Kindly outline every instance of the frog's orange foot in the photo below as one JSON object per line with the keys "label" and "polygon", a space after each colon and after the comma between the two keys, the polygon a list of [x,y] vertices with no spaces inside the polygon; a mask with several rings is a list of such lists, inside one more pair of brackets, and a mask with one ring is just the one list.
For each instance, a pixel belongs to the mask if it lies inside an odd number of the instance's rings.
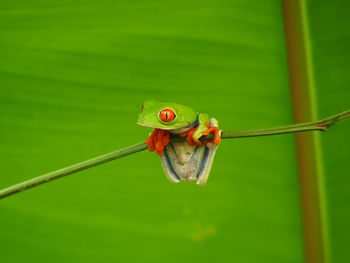
{"label": "frog's orange foot", "polygon": [[186,137],[186,139],[189,145],[194,146],[199,146],[203,145],[201,144],[196,143],[193,139],[193,135],[197,129],[199,127],[194,127],[186,131],[179,134],[182,137]]}
{"label": "frog's orange foot", "polygon": [[202,135],[209,135],[210,133],[214,133],[214,139],[212,141],[210,140],[205,140],[205,142],[214,142],[212,143],[219,144],[221,142],[220,131],[218,127],[212,126],[208,123],[206,121],[205,125],[206,125],[208,129],[203,132],[202,131]]}
{"label": "frog's orange foot", "polygon": [[146,141],[146,143],[148,146],[148,150],[152,152],[157,151],[155,152],[159,155],[162,155],[164,151],[164,148],[169,144],[170,140],[170,132],[165,130],[159,129],[155,129],[151,134]]}

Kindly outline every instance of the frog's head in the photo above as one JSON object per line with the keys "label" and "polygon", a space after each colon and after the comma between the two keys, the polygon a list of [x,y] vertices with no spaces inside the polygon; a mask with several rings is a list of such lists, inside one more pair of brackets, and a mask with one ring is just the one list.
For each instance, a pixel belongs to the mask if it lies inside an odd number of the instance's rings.
{"label": "frog's head", "polygon": [[139,115],[137,123],[140,125],[159,129],[168,130],[183,128],[192,124],[197,120],[197,112],[190,108],[186,106],[178,104],[172,103],[166,103],[149,100],[143,104],[141,113]]}

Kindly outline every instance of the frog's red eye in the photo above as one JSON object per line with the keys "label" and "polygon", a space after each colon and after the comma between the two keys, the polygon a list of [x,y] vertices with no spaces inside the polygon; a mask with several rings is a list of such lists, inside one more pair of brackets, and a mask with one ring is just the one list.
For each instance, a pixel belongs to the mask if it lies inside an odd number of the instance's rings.
{"label": "frog's red eye", "polygon": [[176,116],[175,112],[171,109],[164,109],[159,112],[159,119],[164,122],[168,122],[173,121],[176,117]]}
{"label": "frog's red eye", "polygon": [[144,105],[142,105],[141,109],[143,112],[144,108]]}

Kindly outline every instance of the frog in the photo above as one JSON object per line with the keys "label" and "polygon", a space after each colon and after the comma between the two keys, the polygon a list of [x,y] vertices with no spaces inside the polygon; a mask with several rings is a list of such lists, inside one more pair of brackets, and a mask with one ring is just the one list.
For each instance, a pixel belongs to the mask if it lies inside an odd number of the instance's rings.
{"label": "frog", "polygon": [[[218,127],[218,121],[214,118],[210,118],[208,114],[204,113],[199,113],[190,107],[176,103],[166,102],[161,102],[153,100],[146,100],[142,106],[138,117],[137,124],[154,129],[145,142],[148,146],[148,151],[155,152],[160,156],[162,166],[166,176],[170,182],[177,183],[181,181],[194,182],[201,186],[206,185],[218,146],[221,141],[221,131]],[[213,133],[213,139],[209,140],[204,140],[200,138]],[[173,137],[182,137],[182,140],[172,140]]]}

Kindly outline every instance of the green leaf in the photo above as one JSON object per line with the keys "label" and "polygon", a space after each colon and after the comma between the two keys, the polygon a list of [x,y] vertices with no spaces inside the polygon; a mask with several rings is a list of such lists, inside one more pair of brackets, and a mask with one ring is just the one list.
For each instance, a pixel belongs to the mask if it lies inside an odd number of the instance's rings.
{"label": "green leaf", "polygon": [[[268,127],[292,123],[292,103],[290,93],[282,11],[278,1],[140,1],[26,1],[13,1],[0,3],[0,112],[0,163],[2,168],[0,188],[144,140],[151,130],[134,124],[144,99],[152,99],[181,103],[216,117],[224,130]],[[188,183],[170,184],[163,174],[159,159],[154,153],[144,152],[50,183],[0,201],[1,257],[4,262],[202,262],[302,262],[304,258],[296,155],[293,135],[226,140],[221,144],[207,187]],[[345,84],[339,84],[337,92],[331,92],[330,80],[325,81],[328,59],[339,67],[338,76],[347,83],[346,66],[340,56],[345,49],[337,49],[338,60],[331,56],[316,55],[331,47],[320,37],[325,21],[317,21],[327,10],[320,7],[310,12],[310,26],[313,46],[320,42],[314,50],[315,79],[320,88],[318,92],[320,117],[325,117],[347,108],[349,92]],[[345,141],[350,127],[347,122],[338,125],[322,138],[325,175],[336,173],[332,180],[326,178],[327,193],[330,188],[329,210],[332,218],[349,215],[342,210],[346,204],[337,201],[337,197],[348,198],[342,180],[349,169],[346,160],[349,143]],[[330,242],[344,245],[348,237],[339,232],[339,227],[346,227],[346,221],[331,221]],[[342,246],[339,252],[338,263],[347,256]],[[309,10],[316,2],[310,1]]]}

